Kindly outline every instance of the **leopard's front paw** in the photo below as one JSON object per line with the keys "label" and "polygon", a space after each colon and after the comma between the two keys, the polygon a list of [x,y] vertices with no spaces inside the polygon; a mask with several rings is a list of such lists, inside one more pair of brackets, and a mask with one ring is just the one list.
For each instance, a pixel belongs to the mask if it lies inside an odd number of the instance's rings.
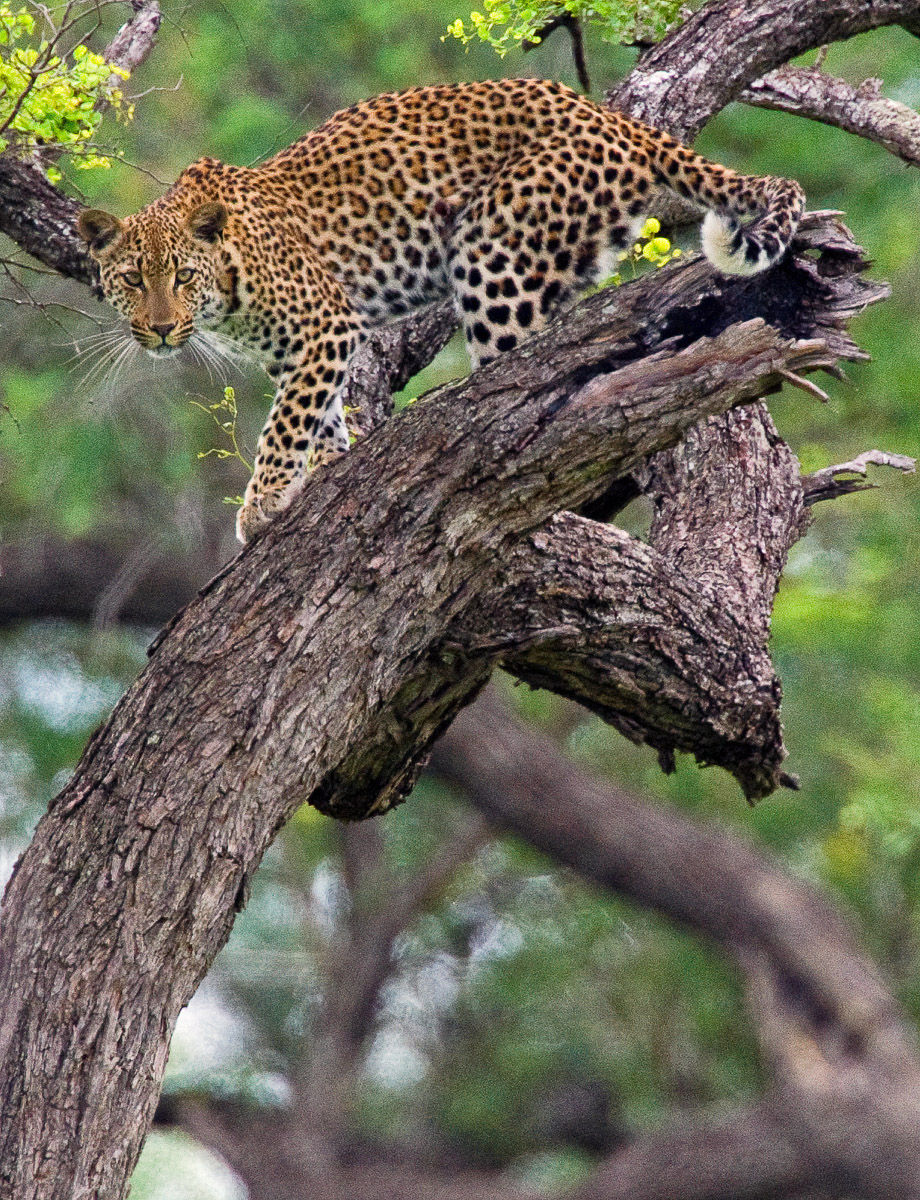
{"label": "leopard's front paw", "polygon": [[244,502],[237,515],[236,532],[238,540],[245,544],[249,541],[281,512],[287,508],[303,486],[303,480],[299,478],[287,483],[284,487],[258,490],[251,481],[244,498]]}
{"label": "leopard's front paw", "polygon": [[247,499],[238,511],[236,522],[236,537],[243,545],[252,540],[255,535],[270,522],[271,517],[263,512],[259,498]]}

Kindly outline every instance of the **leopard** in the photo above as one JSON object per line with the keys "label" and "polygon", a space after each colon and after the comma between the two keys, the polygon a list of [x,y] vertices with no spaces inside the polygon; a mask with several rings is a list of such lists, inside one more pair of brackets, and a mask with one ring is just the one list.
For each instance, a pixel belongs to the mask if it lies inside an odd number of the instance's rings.
{"label": "leopard", "polygon": [[422,86],[374,97],[346,109],[258,165],[243,167],[205,156],[187,167],[164,195],[124,220],[99,209],[81,209],[77,228],[97,266],[102,295],[128,320],[132,337],[155,359],[177,356],[197,331],[214,331],[257,359],[277,387],[235,526],[239,540],[247,543],[292,502],[309,477],[350,449],[342,395],[349,365],[372,329],[452,296],[474,370],[519,347],[591,284],[613,272],[618,254],[630,248],[662,188],[706,210],[701,239],[703,252],[720,273],[750,275],[773,267],[787,252],[803,211],[805,195],[797,182],[774,176],[747,176],[704,158],[669,135],[552,81],[522,78]]}

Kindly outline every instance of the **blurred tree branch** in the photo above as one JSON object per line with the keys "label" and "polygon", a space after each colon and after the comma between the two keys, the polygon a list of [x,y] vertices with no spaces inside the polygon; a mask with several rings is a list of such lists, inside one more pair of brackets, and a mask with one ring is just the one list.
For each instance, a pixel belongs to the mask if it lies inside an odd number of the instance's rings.
{"label": "blurred tree branch", "polygon": [[334,1151],[329,1157],[339,1157],[350,1141],[349,1120],[357,1079],[374,1025],[381,991],[390,976],[395,943],[488,837],[488,826],[476,814],[468,813],[446,837],[428,864],[405,880],[398,880],[384,861],[381,835],[377,822],[342,825],[340,834],[351,905],[343,928],[339,930],[327,968],[321,1013],[295,1078],[291,1107],[283,1124],[282,1139],[289,1155],[296,1158],[318,1138]]}
{"label": "blurred tree branch", "polygon": [[601,1165],[587,1185],[571,1194],[571,1200],[656,1200],[784,1196],[819,1187],[831,1195],[889,1199],[920,1195],[920,1069],[915,1036],[843,922],[818,896],[735,839],[638,800],[575,769],[545,739],[522,728],[488,692],[458,718],[433,750],[432,769],[462,789],[490,824],[516,832],[583,876],[666,915],[717,942],[738,964],[744,976],[753,1023],[773,1075],[771,1090],[759,1104],[720,1123],[641,1137]]}

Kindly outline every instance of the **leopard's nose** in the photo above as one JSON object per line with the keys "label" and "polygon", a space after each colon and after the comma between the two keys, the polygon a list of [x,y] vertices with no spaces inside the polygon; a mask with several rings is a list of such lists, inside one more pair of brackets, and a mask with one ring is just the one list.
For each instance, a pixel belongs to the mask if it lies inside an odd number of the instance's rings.
{"label": "leopard's nose", "polygon": [[163,341],[165,342],[167,337],[176,327],[176,323],[169,323],[165,324],[155,324],[151,325],[152,330],[160,335]]}

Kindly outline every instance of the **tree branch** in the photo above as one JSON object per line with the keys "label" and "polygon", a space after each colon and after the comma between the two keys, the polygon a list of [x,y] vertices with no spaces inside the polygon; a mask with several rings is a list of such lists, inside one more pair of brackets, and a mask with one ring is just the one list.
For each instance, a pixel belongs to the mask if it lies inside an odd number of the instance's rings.
{"label": "tree branch", "polygon": [[920,166],[920,115],[905,105],[881,95],[881,80],[871,79],[856,87],[841,79],[829,76],[819,70],[784,66],[752,82],[738,98],[749,105],[786,112],[835,126],[880,144],[912,166]]}
{"label": "tree branch", "polygon": [[[805,503],[809,506],[821,501],[832,499],[857,491],[866,490],[875,486],[861,481],[866,479],[869,465],[887,466],[907,474],[915,473],[917,460],[901,455],[870,449],[848,462],[827,467],[806,476],[802,480]],[[850,475],[858,476],[857,480],[842,478]]]}
{"label": "tree branch", "polygon": [[130,0],[134,15],[118,31],[103,53],[107,62],[131,73],[146,60],[153,48],[162,17],[158,0]]}
{"label": "tree branch", "polygon": [[[0,233],[6,234],[35,259],[62,274],[95,288],[97,284],[97,272],[84,244],[76,233],[75,222],[82,205],[65,195],[49,182],[39,162],[17,158],[13,151],[0,155]],[[161,18],[158,0],[132,0],[134,15],[118,32],[104,52],[104,58],[113,65],[132,71],[144,61],[152,49]]]}
{"label": "tree branch", "polygon": [[347,1163],[285,1152],[284,1114],[263,1112],[217,1100],[165,1097],[157,1116],[159,1125],[175,1124],[223,1157],[246,1183],[249,1200],[374,1200],[420,1200],[533,1200],[533,1193],[494,1171],[473,1171],[461,1169],[449,1173],[415,1165],[404,1155],[389,1157],[365,1153],[359,1161]]}
{"label": "tree branch", "polygon": [[15,158],[8,152],[0,155],[0,233],[6,234],[35,259],[64,275],[92,287],[96,286],[95,267],[75,233],[75,224],[81,205],[58,190],[35,163]]}
{"label": "tree branch", "polygon": [[920,23],[920,0],[875,0],[871,3],[855,3],[851,0],[755,0],[740,7],[734,0],[717,0],[694,14],[668,37],[642,55],[634,70],[606,96],[609,104],[668,131],[684,141],[692,141],[704,124],[755,79],[809,50],[890,24]]}
{"label": "tree branch", "polygon": [[512,641],[503,665],[520,679],[578,700],[636,743],[649,743],[669,765],[676,749],[694,754],[701,765],[719,765],[734,774],[748,798],[757,799],[789,781],[780,768],[785,756],[779,712],[779,686],[763,639],[751,638],[751,629],[738,621],[716,592],[683,574],[668,558],[622,532],[565,513],[516,548],[508,562],[504,588],[488,596],[488,615],[474,614],[480,629],[487,620]]}

